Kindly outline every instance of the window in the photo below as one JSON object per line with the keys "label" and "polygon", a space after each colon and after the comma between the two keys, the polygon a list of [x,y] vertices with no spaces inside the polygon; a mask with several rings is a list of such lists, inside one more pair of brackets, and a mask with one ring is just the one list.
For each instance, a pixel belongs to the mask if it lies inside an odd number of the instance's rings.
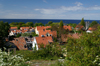
{"label": "window", "polygon": [[48,36],[47,34],[46,36]]}

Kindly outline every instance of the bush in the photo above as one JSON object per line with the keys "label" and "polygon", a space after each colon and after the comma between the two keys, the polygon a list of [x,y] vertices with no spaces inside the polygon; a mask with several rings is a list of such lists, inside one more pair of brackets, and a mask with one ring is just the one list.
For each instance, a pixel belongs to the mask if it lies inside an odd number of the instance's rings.
{"label": "bush", "polygon": [[53,43],[49,45],[48,45],[44,48],[41,49],[37,51],[33,51],[25,50],[26,51],[22,50],[16,52],[18,55],[18,53],[22,55],[23,55],[24,59],[30,58],[27,60],[40,59],[49,60],[53,60],[57,59],[62,56],[63,56],[62,50],[58,44],[57,43]]}
{"label": "bush", "polygon": [[16,37],[20,37],[21,35],[19,32],[16,36]]}
{"label": "bush", "polygon": [[25,58],[24,60],[23,56],[19,55],[11,55],[11,54],[4,51],[0,50],[0,66],[18,66],[22,64],[25,64]]}

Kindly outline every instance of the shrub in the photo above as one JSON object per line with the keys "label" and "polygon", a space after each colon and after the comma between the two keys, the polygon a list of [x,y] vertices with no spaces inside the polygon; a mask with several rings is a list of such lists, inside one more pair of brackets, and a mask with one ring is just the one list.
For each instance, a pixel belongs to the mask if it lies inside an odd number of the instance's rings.
{"label": "shrub", "polygon": [[57,59],[62,56],[63,56],[62,50],[58,44],[59,43],[54,43],[47,45],[44,49],[43,45],[41,48],[43,48],[37,51],[33,51],[25,50],[26,51],[22,50],[16,52],[18,55],[18,53],[22,55],[23,55],[24,59],[30,58],[28,60],[38,59],[51,60]]}
{"label": "shrub", "polygon": [[0,48],[0,66],[18,66],[22,64],[25,64],[25,58],[24,60],[23,56],[19,55],[11,55],[11,54],[1,50]]}

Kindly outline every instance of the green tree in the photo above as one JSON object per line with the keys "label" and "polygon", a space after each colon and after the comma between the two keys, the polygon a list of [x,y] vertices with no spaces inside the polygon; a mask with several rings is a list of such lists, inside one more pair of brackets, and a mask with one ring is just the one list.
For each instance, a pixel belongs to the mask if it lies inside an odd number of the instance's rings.
{"label": "green tree", "polygon": [[35,28],[37,26],[44,26],[44,24],[40,23],[36,23],[34,24]]}
{"label": "green tree", "polygon": [[81,25],[85,26],[85,22],[83,17],[80,23]]}
{"label": "green tree", "polygon": [[[67,58],[66,64],[69,64],[66,66],[74,66],[72,65],[77,66],[98,66],[98,65],[100,62],[100,57],[99,58],[100,54],[100,45],[99,47],[100,43],[100,26],[97,31],[94,32],[89,34],[85,33],[81,34],[84,35],[79,38],[81,39],[71,39],[73,38],[68,39],[67,49],[67,53],[66,60]],[[98,55],[99,59],[99,60],[96,60],[95,62],[95,60]],[[99,63],[96,64],[97,61],[99,62]]]}
{"label": "green tree", "polygon": [[53,23],[52,21],[49,21],[48,24],[49,25]]}
{"label": "green tree", "polygon": [[33,22],[28,22],[25,24],[31,27],[35,26],[34,25]]}
{"label": "green tree", "polygon": [[61,19],[59,26],[61,28],[63,28],[63,21]]}
{"label": "green tree", "polygon": [[15,27],[17,24],[18,26],[18,22],[13,22],[9,24],[10,26]]}
{"label": "green tree", "polygon": [[19,22],[18,25],[23,26],[21,25],[26,23],[22,22]]}
{"label": "green tree", "polygon": [[21,26],[19,25],[17,25],[17,29],[20,29]]}
{"label": "green tree", "polygon": [[4,41],[5,37],[8,37],[10,29],[10,25],[6,22],[4,23],[2,20],[0,23],[0,47],[3,47],[4,45]]}
{"label": "green tree", "polygon": [[20,37],[21,35],[19,32],[16,36],[16,37]]}
{"label": "green tree", "polygon": [[94,25],[98,24],[97,21],[92,21],[92,24],[91,22],[90,27],[94,26]]}
{"label": "green tree", "polygon": [[68,23],[70,24],[66,24],[72,26],[74,28],[75,28],[77,24],[75,23]]}

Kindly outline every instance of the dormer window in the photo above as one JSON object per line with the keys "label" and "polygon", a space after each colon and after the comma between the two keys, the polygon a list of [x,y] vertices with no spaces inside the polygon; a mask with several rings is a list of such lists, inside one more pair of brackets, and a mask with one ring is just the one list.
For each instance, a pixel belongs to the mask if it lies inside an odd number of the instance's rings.
{"label": "dormer window", "polygon": [[52,35],[53,34],[49,35],[52,36]]}
{"label": "dormer window", "polygon": [[45,31],[45,29],[42,30]]}
{"label": "dormer window", "polygon": [[18,39],[15,40],[18,41]]}
{"label": "dormer window", "polygon": [[44,35],[41,35],[41,37],[44,37]]}
{"label": "dormer window", "polygon": [[48,36],[47,34],[46,36]]}

